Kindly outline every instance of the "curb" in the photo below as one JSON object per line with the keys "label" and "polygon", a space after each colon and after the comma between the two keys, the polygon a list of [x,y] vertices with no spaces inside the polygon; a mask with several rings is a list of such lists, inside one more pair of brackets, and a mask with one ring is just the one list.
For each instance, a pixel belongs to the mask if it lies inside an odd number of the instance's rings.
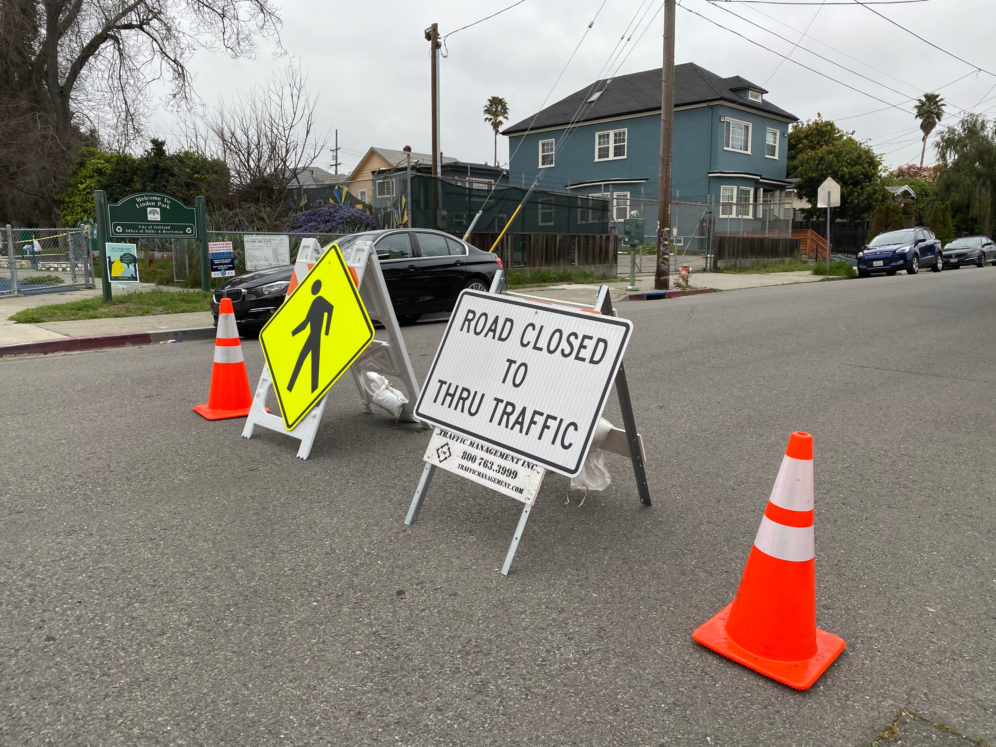
{"label": "curb", "polygon": [[5,346],[0,346],[0,358],[18,355],[44,355],[53,353],[72,352],[154,344],[171,340],[188,341],[214,339],[217,331],[212,327],[132,333],[124,333],[94,336],[71,337]]}
{"label": "curb", "polygon": [[627,298],[622,300],[635,301],[646,301],[670,299],[690,295],[718,292],[714,289],[708,288],[697,288],[695,289],[679,289],[663,291],[649,291],[629,294]]}

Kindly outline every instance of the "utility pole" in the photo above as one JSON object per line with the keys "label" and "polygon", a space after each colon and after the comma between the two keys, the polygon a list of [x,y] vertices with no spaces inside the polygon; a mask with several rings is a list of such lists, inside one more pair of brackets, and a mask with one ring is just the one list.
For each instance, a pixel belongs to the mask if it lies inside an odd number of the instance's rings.
{"label": "utility pole", "polygon": [[425,32],[425,37],[430,43],[431,75],[431,105],[432,109],[431,120],[432,169],[431,173],[433,177],[439,177],[439,119],[438,96],[438,51],[441,46],[438,33],[438,23],[433,23]]}
{"label": "utility pole", "polygon": [[661,140],[659,180],[659,199],[657,245],[657,260],[654,285],[656,290],[669,290],[669,283],[671,211],[671,174],[673,143],[674,99],[674,56],[675,10],[676,0],[664,0],[664,21],[662,83]]}
{"label": "utility pole", "polygon": [[340,165],[339,156],[338,135],[338,131],[336,127],[335,134],[335,147],[330,149],[334,155],[334,161],[331,165],[334,169],[334,173],[338,176],[338,166]]}

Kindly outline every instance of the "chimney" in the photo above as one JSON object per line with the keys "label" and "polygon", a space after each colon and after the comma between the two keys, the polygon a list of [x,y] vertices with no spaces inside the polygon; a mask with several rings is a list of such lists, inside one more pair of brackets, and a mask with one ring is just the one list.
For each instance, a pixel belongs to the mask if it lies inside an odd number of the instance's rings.
{"label": "chimney", "polygon": [[412,152],[411,146],[407,145],[403,147],[403,152],[409,153]]}

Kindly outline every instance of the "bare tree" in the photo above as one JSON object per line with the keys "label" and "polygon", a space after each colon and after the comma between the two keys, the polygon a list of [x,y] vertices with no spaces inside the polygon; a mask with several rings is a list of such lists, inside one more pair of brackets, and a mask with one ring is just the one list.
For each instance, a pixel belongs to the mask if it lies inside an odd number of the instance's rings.
{"label": "bare tree", "polygon": [[[278,36],[280,23],[273,0],[4,0],[0,20],[0,135],[6,147],[11,141],[44,141],[49,153],[62,152],[54,180],[25,171],[7,147],[0,149],[0,179],[13,176],[16,181],[0,187],[0,209],[11,210],[8,189],[26,194],[42,185],[63,180],[76,152],[89,132],[127,144],[141,131],[152,86],[157,80],[169,80],[169,104],[182,108],[195,100],[188,63],[196,49],[213,49],[235,57],[252,56],[261,36]],[[50,165],[32,157],[26,161],[42,171]],[[52,200],[50,184],[38,198]]]}
{"label": "bare tree", "polygon": [[223,102],[207,115],[202,126],[191,128],[198,148],[219,157],[228,165],[237,202],[254,204],[270,225],[276,224],[286,211],[287,190],[298,183],[299,174],[313,165],[328,145],[330,132],[317,130],[316,123],[317,96],[308,95],[306,76],[298,64],[292,63],[283,71],[273,76],[268,82],[237,94],[230,102]]}

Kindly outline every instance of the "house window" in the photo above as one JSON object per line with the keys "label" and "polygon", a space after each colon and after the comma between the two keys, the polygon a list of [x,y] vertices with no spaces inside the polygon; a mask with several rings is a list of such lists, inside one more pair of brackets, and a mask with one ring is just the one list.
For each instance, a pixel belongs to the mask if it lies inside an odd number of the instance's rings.
{"label": "house window", "polygon": [[736,188],[732,186],[721,186],[720,205],[720,217],[733,217],[735,211],[734,204],[736,200]]}
{"label": "house window", "polygon": [[616,192],[613,196],[613,217],[616,222],[624,222],[628,217],[630,202],[630,192]]}
{"label": "house window", "polygon": [[377,188],[376,192],[378,198],[387,198],[394,197],[395,193],[395,184],[393,179],[384,179],[377,182]]}
{"label": "house window", "polygon": [[765,153],[766,157],[774,159],[778,159],[779,130],[768,128],[766,132]]}
{"label": "house window", "polygon": [[555,158],[555,140],[544,140],[539,142],[539,168],[553,167]]}
{"label": "house window", "polygon": [[539,214],[538,219],[538,224],[542,226],[549,226],[554,224],[554,202],[553,198],[545,198],[538,201]]}
{"label": "house window", "polygon": [[749,90],[749,100],[760,103],[763,101],[763,97],[761,91]]}
{"label": "house window", "polygon": [[359,202],[363,203],[367,203],[367,197],[368,193],[366,189],[361,189],[363,190],[358,190],[357,194]]}
{"label": "house window", "polygon": [[596,148],[595,161],[623,159],[627,157],[627,129],[620,129],[620,130],[601,132],[596,134]]}
{"label": "house window", "polygon": [[490,190],[493,185],[493,180],[473,179],[469,180],[471,188],[477,190]]}
{"label": "house window", "polygon": [[724,145],[725,149],[750,154],[751,124],[738,121],[727,118],[725,122],[725,138]]}
{"label": "house window", "polygon": [[738,217],[753,218],[753,198],[754,192],[753,188],[740,187],[739,194]]}

